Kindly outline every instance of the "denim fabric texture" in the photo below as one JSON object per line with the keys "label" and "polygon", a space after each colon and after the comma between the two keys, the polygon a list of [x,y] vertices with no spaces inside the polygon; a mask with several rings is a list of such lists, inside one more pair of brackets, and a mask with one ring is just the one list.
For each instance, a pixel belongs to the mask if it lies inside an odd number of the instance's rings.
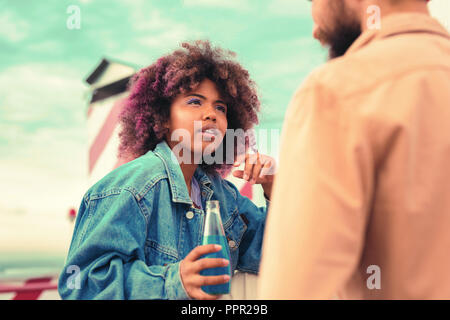
{"label": "denim fabric texture", "polygon": [[[193,206],[178,162],[166,142],[161,142],[151,151],[142,156],[115,169],[90,188],[83,197],[77,216],[72,239],[65,266],[59,278],[58,292],[64,299],[189,299],[180,277],[180,262],[192,249],[201,244],[205,215],[204,211]],[[200,185],[202,205],[206,208],[206,200],[218,200],[220,204],[221,216],[230,247],[232,271],[239,270],[245,272],[258,273],[267,208],[258,208],[251,200],[241,195],[236,187],[230,182],[217,175],[207,175],[199,166],[194,175]]]}

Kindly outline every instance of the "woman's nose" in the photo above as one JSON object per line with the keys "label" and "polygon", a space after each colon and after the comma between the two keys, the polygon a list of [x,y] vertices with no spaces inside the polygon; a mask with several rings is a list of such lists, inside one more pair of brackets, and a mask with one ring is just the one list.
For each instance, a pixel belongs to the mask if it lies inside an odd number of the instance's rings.
{"label": "woman's nose", "polygon": [[206,108],[204,115],[204,120],[209,120],[215,122],[216,122],[217,116],[216,118],[215,108],[212,106],[210,106]]}

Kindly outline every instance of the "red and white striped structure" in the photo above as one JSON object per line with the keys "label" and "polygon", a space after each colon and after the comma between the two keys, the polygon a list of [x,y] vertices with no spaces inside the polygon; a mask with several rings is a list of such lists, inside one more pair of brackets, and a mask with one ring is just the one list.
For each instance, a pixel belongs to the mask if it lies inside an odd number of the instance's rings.
{"label": "red and white striped structure", "polygon": [[136,72],[135,68],[125,64],[103,59],[91,74],[87,77],[86,81],[91,87],[91,92],[89,104],[87,111],[88,147],[88,159],[89,185],[92,185],[99,180],[109,172],[124,163],[118,160],[117,154],[119,143],[118,135],[119,131],[118,116],[123,106],[122,102],[127,94],[127,84],[132,75]]}
{"label": "red and white striped structure", "polygon": [[42,276],[31,278],[25,280],[22,278],[13,278],[1,281],[0,286],[0,300],[53,300],[60,299],[57,289],[58,275],[40,275]]}

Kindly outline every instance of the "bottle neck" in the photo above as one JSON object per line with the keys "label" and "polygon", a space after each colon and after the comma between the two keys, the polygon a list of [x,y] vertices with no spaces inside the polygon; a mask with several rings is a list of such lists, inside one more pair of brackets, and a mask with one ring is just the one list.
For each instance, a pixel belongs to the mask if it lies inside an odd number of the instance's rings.
{"label": "bottle neck", "polygon": [[214,209],[215,210],[207,210],[206,215],[204,232],[204,236],[223,236],[225,235],[223,227],[221,218],[220,213],[218,210]]}

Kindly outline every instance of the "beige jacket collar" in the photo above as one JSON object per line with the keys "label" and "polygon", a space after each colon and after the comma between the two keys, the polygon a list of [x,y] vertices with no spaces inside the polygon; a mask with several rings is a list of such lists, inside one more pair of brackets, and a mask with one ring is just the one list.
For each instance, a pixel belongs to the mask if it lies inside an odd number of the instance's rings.
{"label": "beige jacket collar", "polygon": [[410,33],[434,33],[449,39],[450,41],[450,34],[437,20],[426,14],[416,13],[400,13],[396,14],[392,14],[387,16],[381,20],[381,29],[372,29],[364,31],[361,35],[351,46],[346,53],[346,55],[356,51],[374,41],[399,34]]}

